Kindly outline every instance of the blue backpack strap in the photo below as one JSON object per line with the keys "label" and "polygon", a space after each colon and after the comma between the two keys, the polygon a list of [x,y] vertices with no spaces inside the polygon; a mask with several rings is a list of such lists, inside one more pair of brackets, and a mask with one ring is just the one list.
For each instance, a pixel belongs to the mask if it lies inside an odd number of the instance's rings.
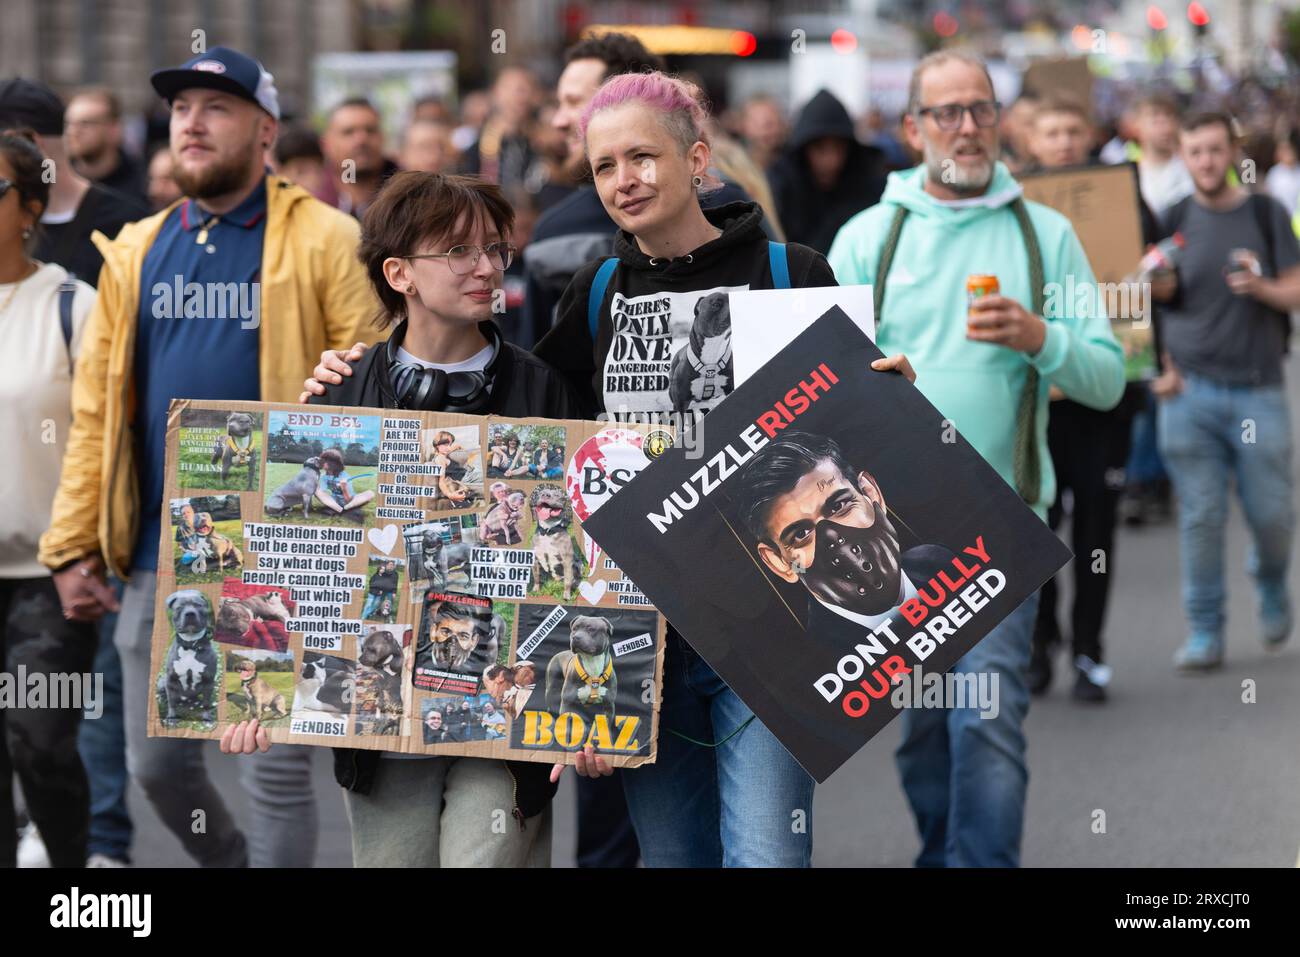
{"label": "blue backpack strap", "polygon": [[770,270],[773,281],[773,289],[789,289],[790,285],[787,248],[785,244],[769,241],[768,246]]}
{"label": "blue backpack strap", "polygon": [[69,278],[62,282],[59,289],[59,315],[62,334],[69,357],[69,369],[73,369],[73,361],[71,351],[71,345],[73,337],[73,307],[76,290],[75,278],[69,273]]}
{"label": "blue backpack strap", "polygon": [[589,292],[588,305],[588,326],[593,343],[597,341],[597,335],[600,307],[609,283],[619,261],[617,257],[610,257],[603,262],[596,274]]}

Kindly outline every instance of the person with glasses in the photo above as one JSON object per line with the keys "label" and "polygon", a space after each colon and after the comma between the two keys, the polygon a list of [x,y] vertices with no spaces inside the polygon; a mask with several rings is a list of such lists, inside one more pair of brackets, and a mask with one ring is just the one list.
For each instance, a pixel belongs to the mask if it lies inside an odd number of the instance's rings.
{"label": "person with glasses", "polygon": [[[311,401],[330,405],[439,410],[434,402],[411,403],[428,394],[409,385],[420,377],[439,371],[449,380],[442,400],[464,409],[465,382],[484,395],[475,412],[515,417],[580,418],[578,401],[561,376],[541,360],[503,340],[491,317],[515,250],[510,241],[515,216],[498,186],[471,177],[404,170],[384,183],[363,218],[359,256],[382,307],[374,322],[382,329],[394,327],[387,342],[367,351],[340,380]],[[400,754],[367,750],[335,749],[335,778],[345,790],[355,865],[395,867],[550,866],[550,803],[555,791],[547,764],[462,757]],[[445,653],[457,659],[481,645],[491,627],[490,614],[445,600],[436,611],[429,643],[455,642]],[[254,721],[231,726],[220,743],[223,752],[248,754],[271,747],[264,730]],[[471,718],[467,696],[460,721],[444,715],[443,730],[454,740],[469,740],[470,730],[483,727]],[[456,444],[452,432],[434,434],[435,456],[450,457]],[[492,808],[511,809],[516,822],[503,829],[493,827]]]}
{"label": "person with glasses", "polygon": [[[1021,188],[998,158],[1000,109],[984,62],[963,50],[944,50],[921,59],[912,75],[904,130],[911,146],[924,156],[919,168],[891,174],[880,204],[853,217],[838,233],[828,257],[839,282],[873,284],[878,346],[886,353],[905,352],[916,369],[918,388],[1044,519],[1057,485],[1046,441],[1049,387],[1091,410],[1113,409],[1124,391],[1123,353],[1113,336],[1099,297],[1054,309],[1064,296],[1047,297],[1050,288],[1089,286],[1096,281],[1069,220],[1052,209],[1023,199]],[[994,673],[1001,681],[998,717],[982,720],[978,708],[906,709],[897,761],[922,842],[918,866],[1014,866],[1019,863],[1027,780],[1023,723],[1030,699],[1025,680],[1038,601],[1036,592],[955,665],[956,673]],[[1001,291],[968,301],[967,278],[995,274]]]}

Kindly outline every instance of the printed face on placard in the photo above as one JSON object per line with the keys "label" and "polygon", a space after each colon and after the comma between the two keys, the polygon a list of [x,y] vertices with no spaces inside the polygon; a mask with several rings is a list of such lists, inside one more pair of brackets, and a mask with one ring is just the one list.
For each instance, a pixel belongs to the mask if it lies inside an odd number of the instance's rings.
{"label": "printed face on placard", "polygon": [[494,615],[490,600],[467,595],[439,592],[429,588],[424,597],[416,646],[412,681],[415,689],[443,693],[477,694],[483,672],[496,661],[503,637],[508,643],[505,621]]}
{"label": "printed face on placard", "polygon": [[789,583],[800,581],[819,600],[868,617],[885,613],[902,601],[898,535],[887,515],[879,487],[867,472],[860,472],[853,481],[844,472],[853,473],[833,439],[788,432],[753,457],[735,479],[763,565]]}

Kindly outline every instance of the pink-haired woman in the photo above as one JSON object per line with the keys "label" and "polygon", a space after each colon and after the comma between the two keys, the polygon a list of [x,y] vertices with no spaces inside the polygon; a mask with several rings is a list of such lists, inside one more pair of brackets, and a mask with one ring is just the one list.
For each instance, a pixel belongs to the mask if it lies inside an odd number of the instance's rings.
{"label": "pink-haired woman", "polygon": [[[581,119],[590,166],[602,204],[619,227],[613,258],[580,268],[561,300],[554,327],[534,351],[567,375],[595,412],[671,414],[684,429],[721,401],[734,385],[727,291],[837,285],[832,271],[822,255],[805,246],[770,244],[761,227],[762,213],[756,203],[741,202],[703,210],[698,194],[709,187],[710,152],[704,107],[696,87],[661,72],[614,76],[599,89]],[[649,866],[806,866],[810,863],[813,781],[771,733],[675,631],[669,629],[657,763],[623,773],[623,783],[643,858]],[[619,371],[627,356],[663,357],[666,332],[674,359],[666,374],[634,375]],[[578,757],[577,773],[593,776],[610,772],[603,760]],[[905,358],[897,356],[873,364],[912,376]],[[660,321],[629,320],[654,314]],[[619,350],[613,350],[618,315]]]}

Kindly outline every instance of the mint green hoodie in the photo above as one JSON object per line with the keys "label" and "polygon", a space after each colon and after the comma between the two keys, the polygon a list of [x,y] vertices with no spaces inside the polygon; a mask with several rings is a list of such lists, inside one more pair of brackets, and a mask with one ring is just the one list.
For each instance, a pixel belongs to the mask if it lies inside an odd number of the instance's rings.
{"label": "mint green hoodie", "polygon": [[1048,389],[1055,384],[1072,400],[1103,411],[1117,405],[1125,386],[1122,348],[1112,334],[1101,296],[1079,297],[1078,288],[1096,280],[1068,218],[1043,205],[1025,202],[1041,248],[1048,292],[1059,282],[1056,295],[1047,294],[1047,335],[1041,351],[1034,356],[966,338],[966,278],[973,273],[997,275],[1001,293],[1032,311],[1028,259],[1021,233],[1010,205],[1022,190],[1003,164],[998,163],[988,191],[975,205],[949,208],[923,190],[925,167],[890,174],[880,203],[856,215],[840,229],[827,257],[841,285],[874,283],[882,245],[898,206],[909,210],[886,282],[876,343],[885,354],[906,354],[917,373],[917,387],[1009,484],[1014,486],[1013,457],[1017,403],[1031,364],[1040,374],[1037,426],[1041,477],[1040,495],[1032,507],[1042,517],[1055,497],[1056,482],[1047,446]]}

